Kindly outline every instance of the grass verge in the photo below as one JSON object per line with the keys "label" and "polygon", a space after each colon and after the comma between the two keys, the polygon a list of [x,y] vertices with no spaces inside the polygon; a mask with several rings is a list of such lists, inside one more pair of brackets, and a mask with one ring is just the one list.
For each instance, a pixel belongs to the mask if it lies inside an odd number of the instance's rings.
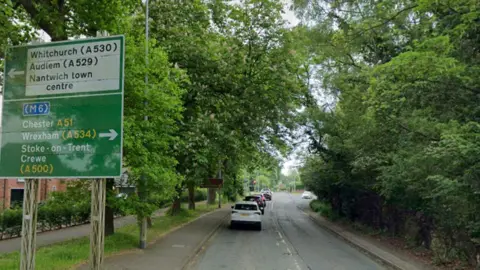
{"label": "grass verge", "polygon": [[[43,269],[69,269],[83,262],[88,261],[89,255],[89,236],[76,239],[39,248],[36,253],[36,269],[40,270]],[[166,233],[176,227],[192,220],[207,212],[217,209],[217,205],[200,204],[196,206],[196,210],[183,210],[176,216],[162,216],[153,219],[153,226],[148,230],[147,241],[153,241]],[[105,256],[136,248],[138,245],[139,230],[137,225],[128,225],[117,230],[114,235],[105,238]],[[12,252],[14,253],[0,254],[0,269],[5,270],[10,269],[14,270],[19,269],[20,260],[20,256],[19,252]]]}

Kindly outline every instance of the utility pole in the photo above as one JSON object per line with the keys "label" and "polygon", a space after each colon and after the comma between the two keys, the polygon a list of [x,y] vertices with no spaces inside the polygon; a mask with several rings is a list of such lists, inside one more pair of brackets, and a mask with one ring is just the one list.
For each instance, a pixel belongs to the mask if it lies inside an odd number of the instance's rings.
{"label": "utility pole", "polygon": [[255,172],[256,176],[255,181],[257,181],[257,184],[254,186],[254,190],[255,190],[255,186],[256,186],[257,192],[259,191],[258,188],[259,185],[258,180],[259,182],[258,177],[258,171],[256,168]]}
{"label": "utility pole", "polygon": [[[148,68],[149,60],[148,62],[149,32],[149,0],[146,0],[145,3],[146,10],[145,15],[145,35],[146,33],[145,42],[145,63],[146,67],[145,82],[145,86],[144,95],[145,93],[144,107],[148,106],[146,98],[148,91]],[[147,217],[142,213],[140,224],[140,236],[139,249],[146,249],[147,233]],[[141,179],[140,188],[140,192],[142,201],[145,202],[147,197],[146,190],[146,182],[147,180],[145,175],[142,175]],[[148,116],[146,113],[144,116],[144,121],[148,121]]]}
{"label": "utility pole", "polygon": [[[221,194],[220,189],[221,191],[220,185],[217,189],[218,193],[218,208],[221,208]],[[222,166],[221,168],[222,164],[220,160],[219,162],[219,176],[218,174],[219,179],[223,179],[222,176]]]}

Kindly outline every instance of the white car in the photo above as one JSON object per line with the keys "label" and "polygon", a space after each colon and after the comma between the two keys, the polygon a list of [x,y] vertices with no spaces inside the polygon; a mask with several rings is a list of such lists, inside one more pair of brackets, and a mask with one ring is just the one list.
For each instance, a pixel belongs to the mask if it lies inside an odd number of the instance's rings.
{"label": "white car", "polygon": [[301,197],[303,199],[311,199],[313,198],[313,194],[312,193],[308,191],[304,191]]}
{"label": "white car", "polygon": [[231,228],[233,228],[237,225],[243,224],[248,225],[254,225],[258,230],[262,230],[262,217],[261,219],[262,214],[257,203],[253,201],[252,202],[248,201],[243,201],[235,203],[232,207],[231,220]]}

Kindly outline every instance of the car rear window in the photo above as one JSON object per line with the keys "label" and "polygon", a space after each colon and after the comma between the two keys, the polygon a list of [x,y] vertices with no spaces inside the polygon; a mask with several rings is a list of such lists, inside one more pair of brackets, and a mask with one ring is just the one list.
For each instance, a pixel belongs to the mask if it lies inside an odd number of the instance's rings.
{"label": "car rear window", "polygon": [[249,210],[251,211],[258,210],[257,206],[256,205],[246,204],[236,204],[235,207],[236,210]]}

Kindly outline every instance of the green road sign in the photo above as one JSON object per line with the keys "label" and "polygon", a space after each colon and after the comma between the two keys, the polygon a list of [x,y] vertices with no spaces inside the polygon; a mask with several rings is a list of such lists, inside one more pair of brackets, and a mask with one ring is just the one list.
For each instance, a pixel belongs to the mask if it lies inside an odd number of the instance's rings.
{"label": "green road sign", "polygon": [[5,76],[0,156],[0,177],[35,178],[90,178],[117,177],[121,175],[122,161],[122,149],[124,39],[123,35],[101,38],[47,43],[43,44],[11,47],[7,49],[5,67]]}

